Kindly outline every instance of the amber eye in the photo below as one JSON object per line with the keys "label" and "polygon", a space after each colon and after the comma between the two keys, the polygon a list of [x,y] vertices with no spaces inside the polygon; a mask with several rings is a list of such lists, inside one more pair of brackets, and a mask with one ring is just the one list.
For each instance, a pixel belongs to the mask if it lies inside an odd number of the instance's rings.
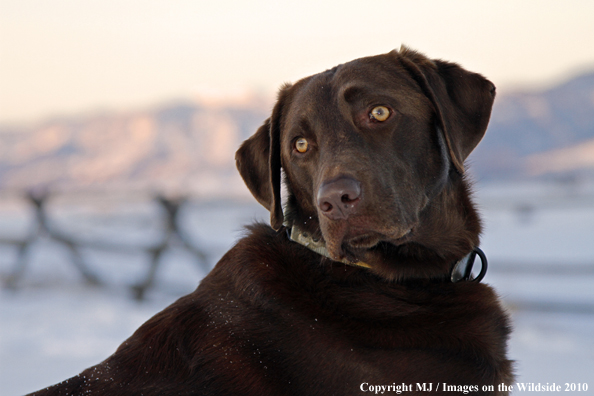
{"label": "amber eye", "polygon": [[305,153],[308,149],[308,143],[306,139],[304,138],[300,138],[295,141],[295,147],[297,151],[301,153]]}
{"label": "amber eye", "polygon": [[372,109],[372,110],[370,114],[370,118],[374,119],[381,122],[387,120],[390,115],[390,111],[387,107],[383,106],[377,106]]}

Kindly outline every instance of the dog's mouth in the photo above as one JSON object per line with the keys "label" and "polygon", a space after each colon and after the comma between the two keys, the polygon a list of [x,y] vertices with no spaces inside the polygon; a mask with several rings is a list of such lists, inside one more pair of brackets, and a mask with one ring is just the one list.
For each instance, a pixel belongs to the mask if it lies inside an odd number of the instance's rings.
{"label": "dog's mouth", "polygon": [[354,216],[342,221],[329,221],[322,216],[320,220],[320,231],[329,257],[336,261],[341,261],[345,259],[351,262],[370,260],[377,260],[377,253],[381,253],[387,245],[397,246],[413,240],[416,222],[403,220],[396,222],[389,222],[384,219],[376,219],[363,216]]}
{"label": "dog's mouth", "polygon": [[366,253],[380,249],[387,244],[396,245],[396,246],[407,242],[411,237],[413,233],[413,229],[411,228],[404,232],[396,235],[397,236],[386,235],[376,232],[369,232],[357,235],[349,238],[345,238],[341,246],[342,251],[347,259],[354,262],[364,260]]}
{"label": "dog's mouth", "polygon": [[369,249],[374,247],[381,242],[385,242],[390,243],[397,245],[405,242],[409,239],[412,234],[413,229],[411,228],[404,232],[400,233],[395,236],[391,235],[386,235],[381,233],[375,232],[371,232],[365,233],[348,238],[344,240],[347,245],[357,249]]}
{"label": "dog's mouth", "polygon": [[365,234],[357,236],[343,242],[343,244],[354,249],[369,249],[375,247],[378,243],[382,241],[381,234],[371,233],[369,234]]}

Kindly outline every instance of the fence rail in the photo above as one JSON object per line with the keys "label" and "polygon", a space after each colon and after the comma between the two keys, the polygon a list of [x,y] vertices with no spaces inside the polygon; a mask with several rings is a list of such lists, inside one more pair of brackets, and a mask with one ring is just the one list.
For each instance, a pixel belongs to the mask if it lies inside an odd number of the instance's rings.
{"label": "fence rail", "polygon": [[70,256],[70,262],[89,284],[100,285],[103,281],[88,267],[80,250],[86,248],[120,252],[127,251],[147,252],[150,258],[148,268],[143,280],[131,287],[135,298],[143,299],[146,293],[154,284],[157,272],[157,268],[161,265],[163,253],[172,246],[175,241],[180,244],[195,257],[198,265],[205,271],[209,271],[209,258],[207,253],[200,247],[194,244],[179,225],[179,210],[188,200],[184,197],[169,197],[162,194],[155,194],[153,200],[159,205],[166,217],[163,227],[162,239],[149,246],[143,246],[125,245],[113,242],[83,240],[72,235],[51,223],[47,211],[47,203],[52,195],[46,191],[30,191],[24,195],[34,212],[33,221],[34,225],[23,238],[5,237],[0,237],[0,244],[11,245],[17,248],[17,257],[15,265],[4,281],[4,287],[11,289],[17,288],[20,280],[25,276],[33,244],[41,238],[46,238],[65,247],[68,251]]}

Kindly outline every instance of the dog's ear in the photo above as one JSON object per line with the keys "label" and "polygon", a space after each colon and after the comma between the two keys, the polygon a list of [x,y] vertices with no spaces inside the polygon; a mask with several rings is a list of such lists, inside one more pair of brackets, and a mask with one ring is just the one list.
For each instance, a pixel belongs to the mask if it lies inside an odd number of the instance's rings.
{"label": "dog's ear", "polygon": [[459,173],[464,173],[464,161],[484,136],[489,120],[495,96],[495,86],[488,80],[479,74],[470,72],[456,64],[439,60],[432,60],[417,52],[403,46],[399,52],[393,51],[398,57],[401,63],[418,83],[425,94],[432,102],[453,164]]}
{"label": "dog's ear", "polygon": [[256,132],[240,146],[235,156],[237,169],[252,194],[260,204],[270,211],[272,227],[277,231],[282,226],[284,218],[281,203],[281,166],[280,143],[280,119],[290,85],[286,85],[280,90],[277,102],[273,109],[272,114]]}

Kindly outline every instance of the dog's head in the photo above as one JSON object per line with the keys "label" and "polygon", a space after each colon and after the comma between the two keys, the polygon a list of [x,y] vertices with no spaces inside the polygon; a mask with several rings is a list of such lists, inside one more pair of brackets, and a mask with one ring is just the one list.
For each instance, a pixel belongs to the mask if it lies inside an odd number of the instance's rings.
{"label": "dog's head", "polygon": [[[456,64],[430,59],[406,48],[381,55],[358,59],[283,87],[271,116],[241,147],[236,154],[237,167],[248,187],[257,200],[271,212],[271,226],[277,230],[286,222],[295,225],[324,240],[331,258],[338,260],[365,261],[377,272],[390,278],[437,276],[450,270],[451,262],[461,258],[478,243],[479,221],[470,202],[464,180],[464,161],[482,138],[486,130],[495,94],[495,86],[479,74],[468,72]],[[281,205],[281,166],[284,171],[288,196],[284,215]]]}

